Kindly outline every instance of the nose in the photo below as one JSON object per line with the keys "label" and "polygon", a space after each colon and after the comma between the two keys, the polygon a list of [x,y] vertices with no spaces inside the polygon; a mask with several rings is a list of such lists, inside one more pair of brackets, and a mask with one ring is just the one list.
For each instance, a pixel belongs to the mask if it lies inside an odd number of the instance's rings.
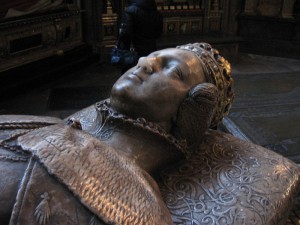
{"label": "nose", "polygon": [[152,74],[156,66],[155,63],[156,65],[156,58],[154,57],[141,57],[138,62],[138,67],[140,67],[143,71],[144,72],[148,74]]}

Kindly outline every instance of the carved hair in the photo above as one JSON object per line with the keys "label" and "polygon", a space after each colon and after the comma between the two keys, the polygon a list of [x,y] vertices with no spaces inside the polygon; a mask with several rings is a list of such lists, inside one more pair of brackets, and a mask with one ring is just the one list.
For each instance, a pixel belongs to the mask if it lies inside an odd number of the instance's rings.
{"label": "carved hair", "polygon": [[[205,133],[209,127],[215,111],[215,106],[218,99],[218,91],[215,85],[208,83],[203,83],[198,85],[190,90],[188,96],[181,104],[178,110],[177,116],[174,126],[173,124],[172,132],[175,137],[180,140],[185,140],[189,149],[196,147],[198,143],[201,143]],[[191,151],[187,152],[191,154]]]}
{"label": "carved hair", "polygon": [[233,84],[233,79],[231,75],[231,68],[230,63],[226,60],[219,54],[218,50],[212,48],[210,44],[206,43],[196,43],[192,44],[177,46],[178,49],[187,50],[193,52],[197,56],[199,60],[202,65],[205,77],[207,82],[213,84],[217,87],[218,91],[218,100],[216,105],[214,115],[211,121],[210,126],[212,128],[216,127],[229,112],[234,98],[234,93],[232,88]]}

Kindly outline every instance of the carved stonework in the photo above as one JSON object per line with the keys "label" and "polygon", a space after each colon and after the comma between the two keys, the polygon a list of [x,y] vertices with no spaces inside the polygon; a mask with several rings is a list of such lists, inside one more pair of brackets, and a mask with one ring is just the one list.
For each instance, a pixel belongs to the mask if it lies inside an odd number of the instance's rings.
{"label": "carved stonework", "polygon": [[73,9],[60,12],[49,13],[38,16],[28,15],[26,19],[17,18],[6,21],[0,22],[0,72],[28,63],[58,54],[62,54],[66,51],[70,50],[82,43],[81,16],[80,9],[78,8],[74,9],[74,5],[72,5]]}
{"label": "carved stonework", "polygon": [[101,26],[102,30],[101,35],[102,33],[101,42],[102,43],[99,42],[97,48],[98,46],[99,50],[103,56],[103,60],[105,61],[107,60],[111,50],[111,48],[115,46],[118,38],[118,14],[114,13],[112,8],[111,1],[106,1],[106,9],[104,14],[102,14],[102,22]]}
{"label": "carved stonework", "polygon": [[[263,225],[285,224],[285,220],[288,215],[292,200],[289,195],[296,190],[289,190],[289,186],[293,189],[295,184],[299,182],[298,177],[299,171],[297,167],[293,167],[288,160],[285,160],[278,155],[253,145],[249,142],[244,142],[237,139],[230,135],[221,133],[214,131],[210,131],[205,138],[204,143],[190,160],[180,163],[172,168],[168,168],[162,172],[162,181],[159,185],[165,201],[171,213],[174,224],[265,224]],[[287,196],[283,200],[282,196]]]}
{"label": "carved stonework", "polygon": [[114,14],[110,1],[107,1],[107,4],[106,13],[102,15],[102,23],[103,21],[102,29],[103,29],[102,33],[103,37],[102,36],[104,46],[107,47],[112,47],[116,42],[118,34],[118,16],[115,12]]}
{"label": "carved stonework", "polygon": [[203,18],[199,17],[192,17],[186,18],[182,17],[178,18],[178,17],[173,18],[169,17],[171,18],[165,18],[164,21],[164,29],[163,31],[164,35],[184,34],[192,34],[201,33],[203,29]]}
{"label": "carved stonework", "polygon": [[[288,217],[293,201],[298,195],[300,184],[300,167],[293,162],[279,154],[215,129],[228,113],[234,100],[233,83],[230,64],[209,43],[194,43],[161,50],[140,59],[139,64],[120,77],[112,87],[110,98],[95,104],[94,112],[91,106],[69,117],[66,125],[56,118],[6,115],[0,116],[0,200],[1,204],[0,221],[7,220],[12,225],[50,225],[67,224],[98,225],[102,224],[102,220],[107,224],[138,225],[224,224],[271,225],[277,224],[283,225]],[[181,68],[176,72],[168,67]]]}

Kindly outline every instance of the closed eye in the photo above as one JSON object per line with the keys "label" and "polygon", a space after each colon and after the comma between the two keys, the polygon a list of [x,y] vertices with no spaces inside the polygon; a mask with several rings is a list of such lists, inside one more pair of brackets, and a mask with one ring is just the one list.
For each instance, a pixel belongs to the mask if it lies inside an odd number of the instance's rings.
{"label": "closed eye", "polygon": [[183,81],[183,74],[180,68],[178,67],[174,67],[174,71],[180,80]]}

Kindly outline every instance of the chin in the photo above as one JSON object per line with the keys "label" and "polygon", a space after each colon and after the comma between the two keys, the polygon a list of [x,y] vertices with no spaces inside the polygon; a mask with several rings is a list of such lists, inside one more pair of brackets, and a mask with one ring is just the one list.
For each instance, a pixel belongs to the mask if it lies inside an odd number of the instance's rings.
{"label": "chin", "polygon": [[110,99],[110,104],[111,108],[119,113],[120,113],[133,119],[136,119],[142,117],[146,119],[148,118],[148,115],[143,114],[146,110],[141,107],[138,107],[141,105],[138,103],[136,103],[128,99],[123,96],[123,98],[115,98],[117,97],[112,95]]}
{"label": "chin", "polygon": [[132,117],[134,109],[133,111],[133,109],[131,100],[129,99],[127,95],[123,95],[120,91],[113,91],[111,92],[110,101],[110,107],[119,113],[123,114],[129,117]]}

